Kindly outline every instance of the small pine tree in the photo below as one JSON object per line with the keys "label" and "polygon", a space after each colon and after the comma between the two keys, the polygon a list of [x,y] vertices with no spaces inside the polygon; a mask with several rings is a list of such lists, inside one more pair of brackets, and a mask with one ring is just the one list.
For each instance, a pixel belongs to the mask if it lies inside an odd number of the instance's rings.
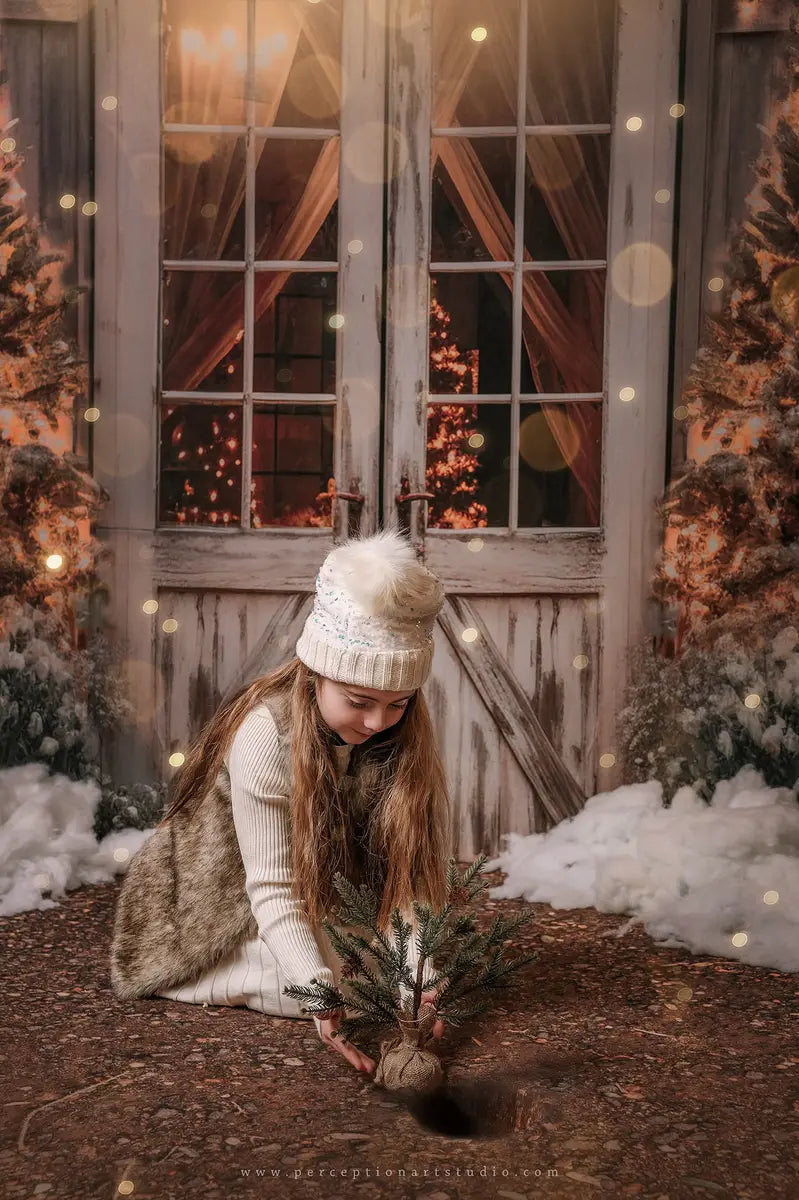
{"label": "small pine tree", "polygon": [[[393,1026],[418,1055],[425,1053],[424,1042],[436,1017],[456,1028],[492,1008],[490,993],[506,988],[514,972],[538,959],[536,954],[508,961],[501,958],[504,940],[534,917],[532,908],[508,920],[499,914],[486,934],[477,931],[473,914],[455,911],[472,900],[487,884],[478,877],[488,856],[480,855],[461,876],[452,857],[447,867],[446,902],[440,910],[413,900],[419,958],[415,978],[406,960],[412,928],[395,906],[390,920],[396,943],[377,927],[379,901],[372,889],[363,884],[357,889],[338,872],[333,881],[343,901],[337,912],[340,923],[365,929],[373,935],[369,940],[360,934],[346,931],[325,920],[323,925],[342,963],[341,980],[346,981],[347,995],[337,986],[313,979],[309,985],[288,985],[283,992],[303,1002],[309,1013],[350,1009],[357,1015],[342,1018],[335,1035],[346,1037],[376,1026]],[[404,1086],[408,1079],[418,1078],[417,1064],[403,1062],[402,1083],[389,1083],[385,1066],[388,1055],[400,1048],[396,1041],[382,1043],[383,1056],[375,1078],[391,1086]],[[422,993],[436,988],[435,1008],[421,1004]],[[402,999],[400,984],[408,991]]]}

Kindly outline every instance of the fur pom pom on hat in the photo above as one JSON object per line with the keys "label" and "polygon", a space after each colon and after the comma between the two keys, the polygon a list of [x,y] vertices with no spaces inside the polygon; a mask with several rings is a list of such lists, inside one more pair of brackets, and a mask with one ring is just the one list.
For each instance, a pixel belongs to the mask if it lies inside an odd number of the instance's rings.
{"label": "fur pom pom on hat", "polygon": [[433,654],[433,627],[444,602],[444,590],[439,580],[418,560],[411,542],[397,530],[387,528],[367,537],[351,538],[329,552],[317,575],[315,603],[296,645],[296,655],[309,667],[324,677],[343,682],[389,691],[421,687],[430,672]]}

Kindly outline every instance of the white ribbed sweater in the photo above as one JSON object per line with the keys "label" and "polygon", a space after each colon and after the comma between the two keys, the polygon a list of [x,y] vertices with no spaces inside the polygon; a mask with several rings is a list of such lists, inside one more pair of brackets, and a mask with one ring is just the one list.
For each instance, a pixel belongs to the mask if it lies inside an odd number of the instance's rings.
{"label": "white ribbed sweater", "polygon": [[[285,1016],[304,1016],[295,1000],[281,994],[285,983],[308,984],[313,976],[332,984],[340,981],[340,962],[320,924],[312,926],[302,912],[300,902],[291,896],[292,875],[289,830],[290,787],[287,766],[273,716],[265,704],[251,710],[238,729],[224,761],[230,777],[233,819],[246,874],[246,888],[258,929],[258,937],[242,945],[230,958],[192,983],[159,992],[160,996],[197,1003],[245,1004],[258,1010]],[[333,746],[338,776],[346,770],[352,746]],[[419,959],[415,938],[411,938],[407,961],[414,972]],[[410,911],[403,915],[415,926]]]}

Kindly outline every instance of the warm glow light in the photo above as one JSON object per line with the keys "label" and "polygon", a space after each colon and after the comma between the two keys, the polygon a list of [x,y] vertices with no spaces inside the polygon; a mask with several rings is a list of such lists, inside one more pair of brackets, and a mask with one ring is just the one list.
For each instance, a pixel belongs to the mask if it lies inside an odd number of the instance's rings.
{"label": "warm glow light", "polygon": [[669,107],[669,113],[673,118],[678,118],[684,115],[685,111],[685,106],[681,103],[675,103]]}
{"label": "warm glow light", "polygon": [[620,400],[624,402],[631,402],[635,397],[635,389],[630,386],[620,389],[619,396]]}
{"label": "warm glow light", "polygon": [[683,405],[679,405],[674,411],[674,415],[677,420],[685,420],[688,415],[688,410],[687,406]]}
{"label": "warm glow light", "polygon": [[748,936],[745,932],[741,931],[736,933],[731,937],[731,941],[734,946],[739,947],[745,946],[749,940]]}
{"label": "warm glow light", "polygon": [[671,192],[667,189],[663,188],[656,191],[654,197],[655,201],[660,204],[667,204],[671,198]]}
{"label": "warm glow light", "polygon": [[605,753],[600,756],[599,763],[603,768],[608,768],[613,766],[616,761],[616,756],[612,753]]}
{"label": "warm glow light", "polygon": [[722,290],[724,286],[724,280],[720,277],[712,277],[708,282],[707,286],[710,291],[714,292],[718,292]]}
{"label": "warm glow light", "polygon": [[476,26],[471,33],[471,38],[474,42],[479,43],[483,42],[487,37],[487,29],[482,26]]}
{"label": "warm glow light", "polygon": [[626,120],[626,127],[629,131],[634,132],[639,131],[643,125],[643,119],[639,116],[632,116]]}
{"label": "warm glow light", "polygon": [[348,244],[347,248],[349,253],[354,255],[362,252],[364,248],[364,243],[359,239],[352,239]]}
{"label": "warm glow light", "polygon": [[100,410],[96,407],[90,407],[85,410],[83,415],[85,420],[90,423],[96,422],[100,416]]}
{"label": "warm glow light", "polygon": [[462,631],[461,637],[463,641],[470,643],[474,641],[478,638],[479,634],[478,630],[473,627],[468,627]]}
{"label": "warm glow light", "polygon": [[16,147],[16,143],[15,139],[11,137],[7,137],[0,141],[0,149],[5,153],[12,154]]}
{"label": "warm glow light", "polygon": [[583,654],[578,654],[573,659],[573,665],[575,669],[582,670],[588,665],[589,660],[587,655]]}
{"label": "warm glow light", "polygon": [[329,324],[332,329],[339,329],[343,327],[345,322],[345,317],[341,314],[334,314],[330,317]]}
{"label": "warm glow light", "polygon": [[113,857],[116,862],[126,862],[130,857],[130,851],[124,847],[117,847],[113,852]]}
{"label": "warm glow light", "polygon": [[118,104],[118,100],[115,96],[109,95],[102,98],[101,105],[102,109],[108,111],[112,111],[116,109]]}
{"label": "warm glow light", "polygon": [[778,903],[779,899],[779,893],[775,890],[770,890],[763,894],[763,902],[770,905]]}
{"label": "warm glow light", "polygon": [[169,757],[169,764],[174,767],[180,767],[185,761],[185,755],[179,751],[175,751]]}
{"label": "warm glow light", "polygon": [[467,545],[468,550],[472,552],[478,552],[483,549],[484,544],[483,539],[476,537],[470,539]]}
{"label": "warm glow light", "polygon": [[760,696],[756,693],[750,693],[745,697],[744,702],[745,706],[750,709],[754,709],[760,706],[761,702]]}
{"label": "warm glow light", "polygon": [[142,608],[143,612],[149,615],[153,614],[158,611],[159,604],[157,600],[149,599],[143,603]]}
{"label": "warm glow light", "polygon": [[684,1002],[690,1000],[693,995],[693,988],[686,986],[679,988],[676,994],[676,999]]}
{"label": "warm glow light", "polygon": [[613,289],[622,299],[636,307],[645,307],[657,304],[669,294],[673,279],[673,269],[669,254],[658,244],[647,242],[637,242],[623,248],[615,257],[611,270],[611,278]]}
{"label": "warm glow light", "polygon": [[76,197],[72,194],[67,193],[67,194],[62,195],[59,202],[61,207],[66,210],[72,209],[76,203]]}
{"label": "warm glow light", "polygon": [[134,1189],[134,1184],[132,1180],[124,1179],[118,1185],[118,1192],[122,1195],[130,1195]]}
{"label": "warm glow light", "polygon": [[468,440],[469,446],[476,449],[481,447],[484,445],[485,439],[484,435],[480,432],[471,434]]}
{"label": "warm glow light", "polygon": [[200,212],[201,217],[205,219],[211,219],[215,217],[217,213],[217,206],[212,203],[207,203],[202,205]]}
{"label": "warm glow light", "polygon": [[178,627],[178,623],[175,619],[169,618],[163,622],[162,627],[163,631],[167,633],[172,633],[176,631]]}
{"label": "warm glow light", "polygon": [[46,558],[45,563],[46,567],[50,570],[58,570],[63,564],[63,557],[57,553],[53,553]]}

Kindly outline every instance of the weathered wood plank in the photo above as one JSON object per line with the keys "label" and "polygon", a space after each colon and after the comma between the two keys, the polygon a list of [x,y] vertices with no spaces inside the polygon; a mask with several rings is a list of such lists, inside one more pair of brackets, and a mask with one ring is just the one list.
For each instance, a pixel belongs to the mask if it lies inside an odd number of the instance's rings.
{"label": "weathered wood plank", "polygon": [[[475,608],[463,597],[451,596],[446,599],[439,621],[464,669],[482,698],[490,715],[533,788],[537,797],[554,823],[579,812],[586,799],[576,781],[564,765],[547,737],[530,703]],[[475,628],[479,635],[472,641],[466,643],[461,635],[466,628]]]}
{"label": "weathered wood plank", "polygon": [[[790,16],[797,9],[794,0],[715,0],[718,9],[717,22],[718,33],[738,33],[780,31],[788,29]],[[714,7],[706,0],[700,0],[696,7]]]}
{"label": "weathered wood plank", "polygon": [[280,601],[271,619],[250,653],[235,673],[221,699],[226,700],[240,688],[259,676],[266,674],[294,656],[294,648],[313,604],[315,593],[295,594],[284,597],[277,597]]}
{"label": "weathered wood plank", "polygon": [[88,0],[3,0],[0,17],[4,21],[76,22],[88,12]]}

